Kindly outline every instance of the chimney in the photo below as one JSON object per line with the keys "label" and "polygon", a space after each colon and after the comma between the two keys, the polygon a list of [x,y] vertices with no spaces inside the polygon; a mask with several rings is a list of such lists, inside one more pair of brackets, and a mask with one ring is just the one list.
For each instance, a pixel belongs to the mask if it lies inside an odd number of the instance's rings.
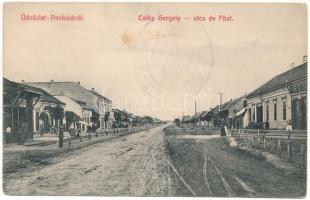
{"label": "chimney", "polygon": [[294,62],[290,64],[290,68],[294,68],[295,67],[295,63]]}
{"label": "chimney", "polygon": [[92,92],[93,91],[96,89],[92,88]]}
{"label": "chimney", "polygon": [[54,82],[53,78],[52,80],[51,78],[50,82]]}
{"label": "chimney", "polygon": [[307,56],[303,56],[303,63],[307,62]]}
{"label": "chimney", "polygon": [[23,83],[25,83],[25,80],[20,81]]}
{"label": "chimney", "polygon": [[77,84],[80,85],[80,81],[78,81]]}

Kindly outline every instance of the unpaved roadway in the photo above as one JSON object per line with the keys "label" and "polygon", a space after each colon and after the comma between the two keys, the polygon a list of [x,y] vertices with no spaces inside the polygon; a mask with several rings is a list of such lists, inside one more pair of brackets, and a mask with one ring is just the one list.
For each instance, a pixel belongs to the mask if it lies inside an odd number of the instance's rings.
{"label": "unpaved roadway", "polygon": [[164,134],[161,127],[148,130],[121,137],[75,151],[73,155],[70,155],[60,162],[29,173],[25,173],[22,177],[18,176],[11,176],[9,180],[5,180],[4,190],[7,194],[18,195],[101,195],[118,196],[123,195],[138,196],[149,195],[154,196],[163,195],[167,196],[169,188],[168,185],[167,165],[165,150]]}
{"label": "unpaved roadway", "polygon": [[6,194],[17,195],[96,195],[119,196],[192,196],[261,197],[304,197],[306,184],[304,179],[288,172],[281,171],[265,161],[245,155],[231,148],[226,144],[225,139],[216,134],[200,136],[186,135],[165,135],[161,126],[150,130],[135,133],[110,140],[81,149],[75,151],[67,156],[63,156],[56,164],[51,164],[23,174],[17,173],[6,176],[4,187]]}

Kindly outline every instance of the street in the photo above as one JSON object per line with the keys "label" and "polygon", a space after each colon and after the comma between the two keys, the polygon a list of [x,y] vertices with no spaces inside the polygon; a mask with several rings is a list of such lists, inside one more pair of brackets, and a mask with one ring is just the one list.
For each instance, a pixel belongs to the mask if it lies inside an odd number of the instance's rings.
{"label": "street", "polygon": [[305,195],[305,180],[288,173],[283,173],[268,163],[238,152],[228,146],[223,138],[216,134],[208,135],[164,135],[163,126],[131,134],[109,140],[80,149],[64,157],[58,162],[30,172],[15,176],[11,174],[4,184],[4,191],[10,195],[94,195],[117,196],[204,196],[251,197],[300,197]]}

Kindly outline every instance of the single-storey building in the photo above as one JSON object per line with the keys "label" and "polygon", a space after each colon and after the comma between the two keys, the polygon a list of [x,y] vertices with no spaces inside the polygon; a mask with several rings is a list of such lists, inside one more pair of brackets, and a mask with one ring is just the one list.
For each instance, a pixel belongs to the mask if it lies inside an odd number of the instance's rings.
{"label": "single-storey building", "polygon": [[302,64],[276,76],[249,94],[247,96],[247,110],[249,118],[249,122],[264,123],[268,122],[271,129],[284,129],[289,120],[291,121],[293,129],[307,129],[307,62]]}
{"label": "single-storey building", "polygon": [[49,131],[53,126],[56,130],[62,122],[63,116],[63,108],[65,104],[42,89],[11,81],[3,77],[3,105],[4,117],[3,130],[4,134],[9,128],[11,130],[11,134],[14,136],[20,127],[22,123],[27,124],[27,133],[23,136],[25,140],[33,138],[33,133],[37,131],[40,128],[38,126],[41,120],[43,126],[42,131]]}
{"label": "single-storey building", "polygon": [[[81,86],[80,82],[57,82],[52,80],[49,82],[25,82],[25,84],[43,89],[49,93],[54,96],[65,96],[78,103],[81,107],[82,111],[82,115],[81,119],[86,123],[91,124],[99,128],[107,128],[111,127],[105,124],[106,120],[109,120],[109,115],[112,109],[112,101],[95,91],[93,87],[90,91],[82,86]],[[88,110],[91,109],[91,112]],[[113,123],[108,123],[111,124]]]}

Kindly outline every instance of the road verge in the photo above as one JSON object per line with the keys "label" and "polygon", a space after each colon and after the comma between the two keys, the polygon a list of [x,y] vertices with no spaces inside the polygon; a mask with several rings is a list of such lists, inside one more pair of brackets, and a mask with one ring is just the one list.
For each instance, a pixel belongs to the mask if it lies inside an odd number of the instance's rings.
{"label": "road verge", "polygon": [[235,149],[243,153],[256,158],[267,162],[271,164],[275,167],[286,172],[291,173],[297,173],[298,171],[295,166],[291,163],[289,163],[285,160],[281,159],[279,156],[266,152],[246,146],[239,144],[234,138],[230,136],[226,136],[225,139],[227,143],[228,143],[230,147]]}

